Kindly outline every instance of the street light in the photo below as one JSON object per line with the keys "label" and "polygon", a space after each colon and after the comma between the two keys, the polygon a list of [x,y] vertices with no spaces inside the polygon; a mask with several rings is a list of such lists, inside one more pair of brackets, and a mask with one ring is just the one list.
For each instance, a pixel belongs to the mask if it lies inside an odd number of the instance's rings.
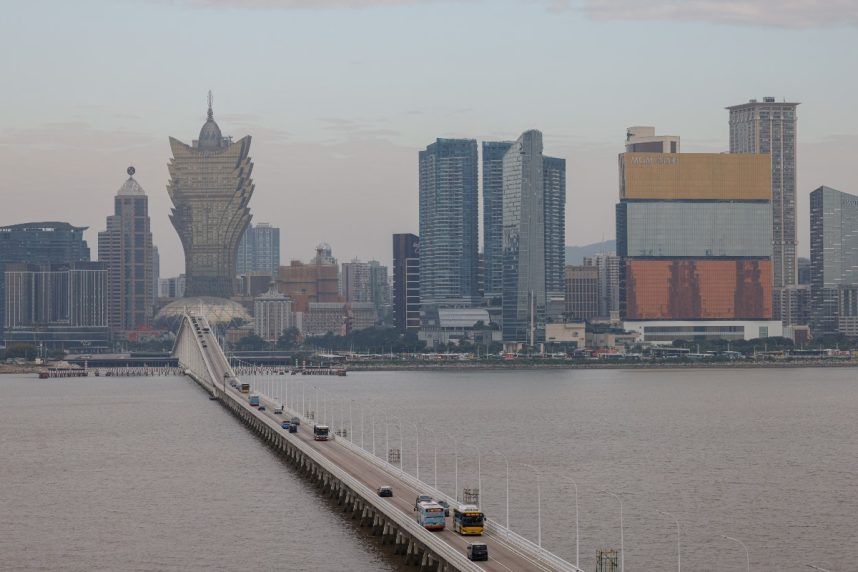
{"label": "street light", "polygon": [[[506,470],[505,471],[506,502],[506,520],[507,538],[510,530],[509,515],[509,461],[508,457],[504,454],[497,451],[491,451],[503,457],[505,461]],[[577,492],[576,494],[576,501],[577,499]],[[576,534],[577,536],[577,529]],[[577,507],[577,501],[576,504]],[[577,568],[577,562],[576,565]]]}
{"label": "street light", "polygon": [[746,555],[746,559],[747,571],[750,572],[750,566],[749,551],[747,545],[739,539],[725,535],[719,535],[723,538],[731,541],[737,543],[744,548]]}
{"label": "street light", "polygon": [[533,471],[536,476],[537,490],[537,504],[538,536],[538,540],[537,544],[541,550],[541,492],[540,477],[539,473],[537,469],[531,465],[524,463],[518,462],[514,462],[514,464],[518,464],[529,468]]}
{"label": "street light", "polygon": [[609,491],[601,491],[602,493],[607,494],[612,496],[619,502],[620,510],[620,538],[621,542],[620,555],[621,559],[620,564],[620,572],[624,572],[624,535],[623,512],[623,505],[622,500],[619,495]]}
{"label": "street light", "polygon": [[575,491],[575,498],[576,520],[576,568],[579,568],[579,501],[578,486],[575,480],[568,476],[564,475],[560,475],[562,478],[567,480],[573,484]]}
{"label": "street light", "polygon": [[680,524],[678,518],[672,514],[667,512],[656,509],[656,512],[671,518],[675,521],[677,529],[677,568],[678,572],[681,572],[681,555],[680,532]]}

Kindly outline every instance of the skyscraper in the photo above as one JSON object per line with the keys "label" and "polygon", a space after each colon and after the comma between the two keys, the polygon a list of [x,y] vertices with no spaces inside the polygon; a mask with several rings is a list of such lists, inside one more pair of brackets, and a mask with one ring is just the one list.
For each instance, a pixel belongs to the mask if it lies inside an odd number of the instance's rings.
{"label": "skyscraper", "polygon": [[414,331],[418,330],[420,326],[420,273],[419,238],[412,234],[393,234],[393,300],[394,322],[395,326],[399,332]]}
{"label": "skyscraper", "polygon": [[441,307],[470,307],[478,301],[478,182],[476,141],[468,139],[439,139],[419,153],[420,292],[424,310]]}
{"label": "skyscraper", "polygon": [[545,256],[545,264],[546,310],[549,321],[557,321],[565,310],[565,293],[564,278],[565,256],[565,215],[566,193],[566,159],[550,157],[543,157],[544,252]]}
{"label": "skyscraper", "polygon": [[236,274],[236,260],[238,244],[251,219],[248,204],[254,189],[251,177],[253,165],[249,157],[250,136],[246,136],[234,143],[231,137],[224,137],[214,118],[209,94],[208,115],[198,137],[190,146],[172,137],[170,141],[173,156],[168,167],[171,178],[167,188],[174,206],[170,218],[181,240],[185,253],[186,297],[211,296],[227,298],[233,294]]}
{"label": "skyscraper", "polygon": [[499,298],[503,289],[503,257],[502,253],[503,235],[503,157],[514,143],[510,141],[482,142],[482,149],[483,224],[484,288],[484,297],[489,300]]}
{"label": "skyscraper", "polygon": [[797,283],[796,250],[797,246],[796,223],[796,181],[797,119],[796,108],[800,103],[778,102],[772,97],[764,97],[762,102],[752,99],[747,103],[729,107],[730,153],[758,153],[770,155],[772,195],[773,282],[774,292],[774,317],[780,320],[780,289]]}
{"label": "skyscraper", "polygon": [[584,265],[580,266],[566,266],[565,270],[566,304],[566,318],[571,321],[588,321],[599,315],[599,271],[597,267]]}
{"label": "skyscraper", "polygon": [[858,196],[845,193],[829,187],[822,186],[810,193],[811,241],[811,326],[814,336],[838,333],[856,336],[858,324]]}
{"label": "skyscraper", "polygon": [[619,313],[620,285],[620,259],[614,252],[609,253],[598,253],[591,257],[585,257],[582,263],[586,266],[592,266],[598,269],[598,304],[597,317],[609,318],[615,313]]}
{"label": "skyscraper", "polygon": [[148,198],[143,189],[134,178],[135,170],[133,166],[126,169],[129,177],[119,189],[114,200],[114,214],[107,217],[106,230],[98,234],[98,259],[105,264],[108,271],[108,322],[112,331],[130,331],[150,325],[153,316],[154,286],[154,255],[148,210]]}
{"label": "skyscraper", "polygon": [[239,245],[237,257],[237,275],[243,275],[257,273],[268,273],[272,278],[277,276],[280,264],[280,229],[268,223],[259,223],[255,225],[250,224],[243,235]]}
{"label": "skyscraper", "polygon": [[503,158],[503,257],[503,295],[502,306],[504,342],[534,346],[543,341],[546,309],[546,276],[544,198],[544,162],[542,154],[542,135],[538,130],[524,132]]}

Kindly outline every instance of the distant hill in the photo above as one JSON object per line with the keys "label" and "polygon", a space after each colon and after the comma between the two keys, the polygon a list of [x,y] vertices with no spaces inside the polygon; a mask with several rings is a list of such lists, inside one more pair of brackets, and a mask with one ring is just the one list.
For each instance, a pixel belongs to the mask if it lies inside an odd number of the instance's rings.
{"label": "distant hill", "polygon": [[584,257],[592,256],[598,253],[605,252],[614,252],[616,248],[615,239],[581,246],[566,246],[565,253],[566,265],[582,265]]}

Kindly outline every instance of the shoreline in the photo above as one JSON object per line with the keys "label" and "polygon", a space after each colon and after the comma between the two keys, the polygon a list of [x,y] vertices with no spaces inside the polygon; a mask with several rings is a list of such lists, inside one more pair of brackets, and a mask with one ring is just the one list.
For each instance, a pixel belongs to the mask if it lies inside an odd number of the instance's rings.
{"label": "shoreline", "polygon": [[394,371],[440,371],[444,370],[463,371],[539,370],[573,370],[577,369],[590,370],[596,369],[601,370],[628,369],[652,370],[693,369],[774,369],[797,368],[841,368],[858,367],[858,361],[847,360],[841,361],[829,361],[809,360],[807,361],[760,362],[700,362],[668,363],[664,362],[652,363],[577,363],[543,364],[528,363],[518,364],[506,363],[502,364],[478,363],[386,364],[360,364],[348,363],[344,365],[349,372]]}

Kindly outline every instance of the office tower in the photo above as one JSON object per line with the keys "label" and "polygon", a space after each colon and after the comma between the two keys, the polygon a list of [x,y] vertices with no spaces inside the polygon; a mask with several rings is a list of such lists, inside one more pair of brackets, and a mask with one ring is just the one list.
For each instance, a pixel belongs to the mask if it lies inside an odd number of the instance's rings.
{"label": "office tower", "polygon": [[291,299],[277,291],[275,284],[271,283],[269,290],[254,300],[254,333],[267,342],[277,342],[283,332],[295,326]]}
{"label": "office tower", "polygon": [[88,261],[56,264],[41,264],[11,263],[6,265],[4,274],[5,294],[5,339],[7,344],[22,343],[33,344],[56,349],[78,349],[85,348],[90,351],[108,346],[109,335],[108,324],[108,272],[105,263]]}
{"label": "office tower", "polygon": [[228,298],[233,294],[236,274],[236,260],[238,244],[251,219],[248,204],[254,189],[251,177],[253,165],[249,157],[250,136],[246,136],[234,143],[231,137],[224,137],[214,118],[209,94],[208,115],[198,137],[190,146],[171,137],[169,141],[173,155],[168,167],[171,179],[168,184],[168,192],[174,206],[170,218],[181,240],[185,255],[186,296],[210,296]]}
{"label": "office tower", "polygon": [[745,153],[768,154],[770,158],[771,180],[773,263],[773,286],[775,290],[775,318],[780,320],[780,290],[797,282],[796,258],[797,239],[796,230],[796,205],[797,103],[778,102],[772,97],[765,97],[762,102],[752,99],[748,103],[729,107],[730,153]]}
{"label": "office tower", "polygon": [[619,314],[620,287],[620,258],[614,252],[609,253],[598,253],[591,257],[584,257],[582,265],[595,267],[598,272],[598,294],[599,306],[597,316],[604,318],[610,318]]}
{"label": "office tower", "polygon": [[161,298],[165,298],[176,299],[184,297],[185,289],[185,275],[179,275],[181,276],[159,279],[159,289],[158,296]]}
{"label": "office tower", "polygon": [[420,287],[423,310],[429,314],[439,307],[469,307],[478,302],[478,192],[477,145],[475,140],[455,139],[438,139],[419,154],[419,218],[420,240]]}
{"label": "office tower", "polygon": [[532,130],[523,133],[505,156],[503,162],[503,253],[504,257],[503,276],[504,286],[502,296],[503,339],[505,343],[535,346],[543,341],[546,310],[546,277],[544,199],[544,160],[542,154],[542,133]]}
{"label": "office tower", "polygon": [[98,259],[105,264],[108,270],[108,322],[112,332],[131,331],[147,327],[151,324],[154,297],[153,288],[154,255],[148,210],[148,198],[143,189],[134,178],[135,168],[130,166],[127,170],[128,178],[117,192],[114,201],[114,214],[107,217],[106,230],[98,233]]}
{"label": "office tower", "polygon": [[255,225],[250,224],[240,240],[237,257],[237,275],[265,273],[272,277],[276,277],[280,266],[280,229],[267,223],[259,223]]}
{"label": "office tower", "polygon": [[680,136],[671,136],[655,135],[655,128],[651,126],[634,126],[627,129],[626,141],[625,148],[627,153],[636,152],[661,153],[680,153]]}
{"label": "office tower", "polygon": [[566,190],[566,159],[543,157],[544,239],[546,305],[547,319],[551,321],[559,320],[565,309],[565,291],[564,278],[565,256],[565,212]]}
{"label": "office tower", "polygon": [[293,310],[297,312],[307,312],[310,303],[330,303],[341,302],[339,283],[339,269],[336,258],[332,257],[330,245],[323,243],[317,246],[315,257],[307,264],[294,260],[287,266],[280,266],[277,284],[278,290],[293,299]]}
{"label": "office tower", "polygon": [[503,287],[503,258],[502,254],[503,230],[503,157],[514,143],[510,141],[482,142],[482,176],[483,198],[483,239],[484,297],[489,300],[500,298]]}
{"label": "office tower", "polygon": [[565,316],[568,321],[589,321],[599,315],[599,269],[595,266],[570,266],[565,266]]}
{"label": "office tower", "polygon": [[809,258],[800,257],[797,259],[798,279],[798,285],[809,285],[811,280],[811,263]]}
{"label": "office tower", "polygon": [[401,333],[418,330],[420,326],[420,275],[419,238],[413,234],[393,234],[393,302],[394,324],[397,330]]}
{"label": "office tower", "polygon": [[760,154],[698,154],[626,153],[620,155],[620,202],[617,206],[617,253],[621,258],[620,308],[625,328],[639,332],[644,342],[670,343],[677,339],[747,339],[782,335],[781,321],[772,321],[771,224],[771,170],[768,156]]}
{"label": "office tower", "polygon": [[841,192],[832,188],[822,186],[810,193],[811,241],[811,329],[814,336],[840,333],[853,336],[858,334],[858,196]]}
{"label": "office tower", "polygon": [[3,272],[5,264],[24,263],[39,265],[54,264],[66,264],[90,260],[90,251],[83,235],[87,227],[77,227],[64,222],[33,222],[0,227],[0,339],[3,335],[5,303]]}

